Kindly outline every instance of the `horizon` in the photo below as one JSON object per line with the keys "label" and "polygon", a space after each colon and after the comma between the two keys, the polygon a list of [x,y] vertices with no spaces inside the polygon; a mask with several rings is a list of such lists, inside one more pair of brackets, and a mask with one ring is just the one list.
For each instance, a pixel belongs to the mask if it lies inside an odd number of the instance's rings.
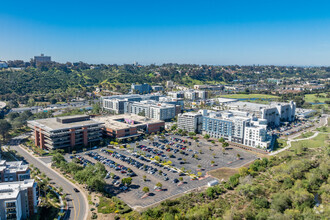
{"label": "horizon", "polygon": [[312,67],[329,66],[330,46],[329,34],[330,14],[327,10],[330,2],[324,1],[305,2],[297,1],[286,1],[266,2],[259,0],[248,2],[238,0],[234,2],[220,1],[205,1],[201,4],[197,1],[165,1],[167,3],[147,1],[140,2],[130,1],[120,2],[99,0],[90,5],[88,1],[73,2],[58,1],[55,6],[51,3],[38,1],[31,3],[23,1],[15,2],[3,2],[0,11],[0,29],[3,30],[0,38],[0,60],[23,60],[28,62],[33,57],[43,53],[47,56],[51,56],[53,61],[61,63],[82,61],[91,64],[129,64],[137,62],[143,65],[155,64],[160,65],[169,63],[226,66],[232,65],[247,66],[255,65],[266,66],[270,65],[281,66]]}

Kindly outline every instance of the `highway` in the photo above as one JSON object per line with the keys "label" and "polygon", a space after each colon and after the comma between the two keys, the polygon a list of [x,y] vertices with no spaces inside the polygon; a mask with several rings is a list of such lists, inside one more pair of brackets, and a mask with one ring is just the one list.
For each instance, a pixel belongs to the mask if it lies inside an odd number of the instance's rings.
{"label": "highway", "polygon": [[58,187],[63,187],[63,192],[67,194],[68,208],[66,219],[75,220],[86,220],[88,213],[88,205],[87,201],[86,196],[84,196],[83,192],[74,192],[73,188],[79,188],[61,175],[52,169],[49,166],[39,159],[35,157],[25,149],[19,146],[21,139],[17,137],[11,140],[9,144],[12,150],[16,150],[18,154],[25,158],[25,159],[29,164],[33,164],[36,167],[47,176],[51,179],[50,182],[55,183],[54,185]]}

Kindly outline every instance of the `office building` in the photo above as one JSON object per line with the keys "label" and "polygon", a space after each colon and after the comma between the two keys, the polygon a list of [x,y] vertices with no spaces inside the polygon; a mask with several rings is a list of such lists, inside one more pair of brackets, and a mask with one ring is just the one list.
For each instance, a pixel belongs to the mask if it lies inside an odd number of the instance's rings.
{"label": "office building", "polygon": [[49,56],[44,56],[44,54],[39,55],[41,56],[34,56],[34,61],[36,64],[37,65],[41,63],[50,63],[51,61],[51,57]]}
{"label": "office building", "polygon": [[4,68],[8,68],[8,64],[4,61],[0,61],[0,69]]}
{"label": "office building", "polygon": [[188,113],[179,114],[178,117],[178,122],[177,124],[179,129],[185,130],[189,132],[191,132],[200,133],[202,129],[202,122],[203,122],[201,113],[191,112],[186,112]]}
{"label": "office building", "polygon": [[288,103],[280,103],[274,102],[268,105],[264,104],[251,103],[247,102],[243,102],[237,101],[239,102],[231,102],[226,104],[225,107],[231,110],[244,111],[246,111],[254,115],[259,118],[264,119],[266,119],[269,126],[271,126],[275,127],[279,126],[281,122],[291,122],[295,120],[295,113],[296,105],[292,100]]}
{"label": "office building", "polygon": [[170,89],[174,88],[174,82],[172,81],[167,81],[166,84],[166,88]]}
{"label": "office building", "polygon": [[90,117],[86,115],[78,115],[76,116],[67,116],[63,117],[51,118],[28,121],[28,126],[33,129],[33,137],[35,141],[35,145],[43,149],[45,148],[50,149],[56,149],[60,148],[65,149],[70,147],[79,146],[86,146],[90,143],[98,141],[101,139],[101,129],[103,126],[103,124],[94,120],[90,119]]}
{"label": "office building", "polygon": [[6,183],[8,182],[0,183],[0,219],[15,219],[19,220],[23,219],[27,219],[37,212],[37,203],[38,205],[36,189],[38,184],[32,179],[26,179],[28,180]]}
{"label": "office building", "polygon": [[127,112],[126,108],[127,104],[124,103],[131,102],[139,102],[145,100],[154,100],[158,101],[161,96],[158,94],[151,94],[143,95],[135,94],[131,94],[129,95],[122,95],[108,96],[104,96],[100,98],[100,102],[102,103],[102,108],[113,113],[119,114],[123,114]]}
{"label": "office building", "polygon": [[164,87],[162,86],[156,85],[158,86],[152,86],[152,90],[156,92],[163,91],[164,89]]}
{"label": "office building", "polygon": [[134,84],[134,82],[131,86],[131,93],[138,94],[147,94],[151,92],[152,91],[152,87],[148,84],[144,83],[145,84]]}
{"label": "office building", "polygon": [[22,161],[17,161],[9,162],[4,160],[0,160],[0,182],[7,182],[22,181],[26,179],[30,179],[30,170],[28,165],[23,163]]}
{"label": "office building", "polygon": [[175,116],[176,110],[176,106],[171,104],[161,103],[157,103],[154,101],[148,100],[150,101],[132,102],[128,102],[127,105],[127,113],[129,113],[143,116],[154,119],[167,121],[173,119]]}
{"label": "office building", "polygon": [[185,98],[184,93],[183,91],[180,91],[176,92],[168,92],[168,96],[176,99],[181,99]]}
{"label": "office building", "polygon": [[96,117],[95,120],[105,125],[103,129],[106,135],[113,138],[120,139],[124,139],[137,137],[145,133],[149,134],[150,133],[155,133],[163,130],[165,126],[165,122],[160,120],[152,119],[141,116],[129,114],[124,114],[122,115],[117,115],[102,117]]}

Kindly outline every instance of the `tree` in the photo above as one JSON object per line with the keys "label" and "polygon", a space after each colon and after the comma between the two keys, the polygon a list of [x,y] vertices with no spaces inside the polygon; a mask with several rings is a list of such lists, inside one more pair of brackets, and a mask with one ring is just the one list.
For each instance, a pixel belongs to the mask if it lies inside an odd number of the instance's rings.
{"label": "tree", "polygon": [[148,187],[144,187],[142,190],[143,192],[147,194],[149,192],[149,188]]}
{"label": "tree", "polygon": [[172,132],[173,131],[177,129],[177,124],[173,124],[171,127]]}
{"label": "tree", "polygon": [[220,143],[224,143],[225,141],[226,140],[222,137],[218,140]]}
{"label": "tree", "polygon": [[179,177],[179,181],[182,182],[183,182],[183,177]]}
{"label": "tree", "polygon": [[199,177],[203,176],[202,175],[202,172],[198,172],[197,175]]}
{"label": "tree", "polygon": [[130,177],[126,178],[123,178],[122,180],[122,184],[126,185],[127,186],[131,185],[132,181],[132,178]]}
{"label": "tree", "polygon": [[223,142],[222,147],[225,148],[229,146],[229,143],[227,142]]}
{"label": "tree", "polygon": [[241,156],[240,155],[240,154],[235,155],[237,156],[237,160],[239,160]]}
{"label": "tree", "polygon": [[210,137],[208,134],[205,134],[204,137],[207,141]]}
{"label": "tree", "polygon": [[212,160],[211,163],[212,167],[214,165],[215,161]]}
{"label": "tree", "polygon": [[5,142],[6,136],[9,132],[12,127],[10,123],[6,120],[2,119],[0,119],[0,133],[2,136],[4,142]]}
{"label": "tree", "polygon": [[213,199],[215,196],[216,191],[215,191],[214,187],[209,187],[208,189],[207,187],[206,194],[209,198]]}
{"label": "tree", "polygon": [[190,132],[187,134],[191,137],[196,136],[196,133],[194,132]]}
{"label": "tree", "polygon": [[244,167],[240,167],[242,168],[239,168],[239,172],[240,176],[244,176],[243,177],[247,175],[248,175],[248,168]]}
{"label": "tree", "polygon": [[197,167],[200,169],[202,167],[199,163]]}
{"label": "tree", "polygon": [[30,107],[35,106],[35,100],[32,98],[31,97],[28,101],[27,105]]}
{"label": "tree", "polygon": [[145,182],[147,179],[146,175],[143,176],[143,181]]}
{"label": "tree", "polygon": [[156,187],[160,188],[161,190],[162,186],[162,183],[158,182],[156,185]]}
{"label": "tree", "polygon": [[279,212],[283,212],[283,211],[291,206],[291,201],[288,194],[284,193],[277,193],[272,196],[271,208]]}
{"label": "tree", "polygon": [[158,161],[160,161],[160,157],[159,156],[155,156],[154,159]]}

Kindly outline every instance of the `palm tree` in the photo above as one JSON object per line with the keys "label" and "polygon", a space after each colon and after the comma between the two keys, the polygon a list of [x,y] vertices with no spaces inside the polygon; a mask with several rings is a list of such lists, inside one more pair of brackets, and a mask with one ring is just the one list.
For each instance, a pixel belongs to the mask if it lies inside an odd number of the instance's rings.
{"label": "palm tree", "polygon": [[236,155],[238,160],[240,159],[240,154],[238,154]]}

